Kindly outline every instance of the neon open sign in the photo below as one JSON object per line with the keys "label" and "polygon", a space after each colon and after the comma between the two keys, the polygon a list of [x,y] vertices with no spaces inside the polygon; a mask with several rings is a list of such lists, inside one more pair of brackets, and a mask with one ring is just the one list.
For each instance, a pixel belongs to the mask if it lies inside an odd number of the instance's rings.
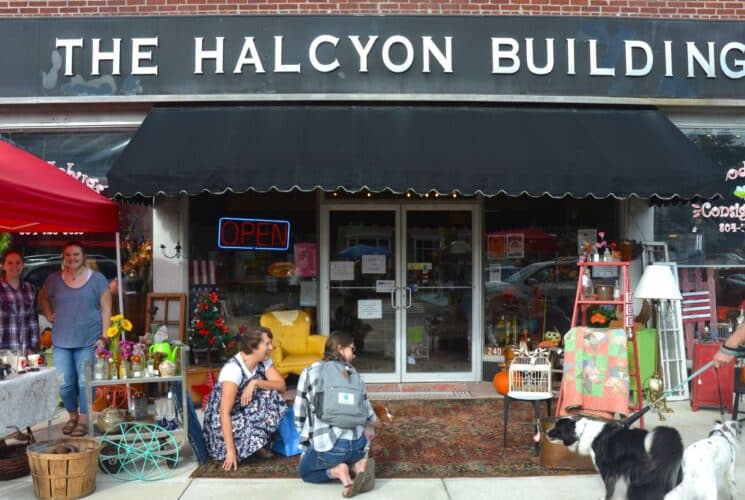
{"label": "neon open sign", "polygon": [[290,222],[285,220],[253,219],[243,218],[221,217],[218,223],[218,247],[222,249],[255,250],[284,251],[289,248],[290,240]]}

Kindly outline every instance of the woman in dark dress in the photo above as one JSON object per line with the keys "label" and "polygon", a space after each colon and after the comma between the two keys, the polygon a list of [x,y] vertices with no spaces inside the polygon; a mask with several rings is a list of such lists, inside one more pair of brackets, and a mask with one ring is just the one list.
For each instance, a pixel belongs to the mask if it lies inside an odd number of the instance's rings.
{"label": "woman in dark dress", "polygon": [[240,335],[238,342],[239,352],[228,361],[221,370],[217,383],[210,394],[204,416],[203,431],[209,455],[214,459],[223,461],[224,470],[236,469],[239,462],[253,455],[263,458],[269,458],[273,455],[266,447],[287,410],[287,406],[281,395],[285,390],[284,379],[273,365],[270,356],[272,349],[272,335],[268,328],[259,328]]}

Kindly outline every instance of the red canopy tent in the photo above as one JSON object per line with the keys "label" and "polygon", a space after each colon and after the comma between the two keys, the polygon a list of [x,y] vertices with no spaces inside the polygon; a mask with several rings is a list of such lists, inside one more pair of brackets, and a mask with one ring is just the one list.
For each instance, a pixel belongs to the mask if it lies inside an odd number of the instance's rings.
{"label": "red canopy tent", "polygon": [[[116,233],[117,262],[120,263],[120,253],[118,228],[118,207],[115,203],[87,187],[83,183],[45,161],[4,141],[0,141],[0,232],[103,232]],[[120,290],[119,302],[120,310],[123,310],[122,298]],[[118,268],[118,277],[121,284],[121,270]]]}
{"label": "red canopy tent", "polygon": [[0,141],[0,232],[107,232],[116,233],[118,229],[118,208],[115,203],[89,188],[79,181],[45,161],[4,141]]}

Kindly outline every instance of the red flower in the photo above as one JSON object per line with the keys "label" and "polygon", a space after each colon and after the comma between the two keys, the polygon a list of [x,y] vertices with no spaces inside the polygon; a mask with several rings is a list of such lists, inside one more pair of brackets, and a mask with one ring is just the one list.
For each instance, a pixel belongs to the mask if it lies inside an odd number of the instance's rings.
{"label": "red flower", "polygon": [[210,345],[214,345],[216,340],[216,338],[214,337],[212,337],[208,339],[208,344]]}
{"label": "red flower", "polygon": [[197,320],[195,323],[195,327],[198,329],[204,329],[204,322],[201,320]]}
{"label": "red flower", "polygon": [[213,304],[218,302],[219,298],[217,294],[215,292],[211,292],[213,293],[210,293],[209,298],[210,300]]}

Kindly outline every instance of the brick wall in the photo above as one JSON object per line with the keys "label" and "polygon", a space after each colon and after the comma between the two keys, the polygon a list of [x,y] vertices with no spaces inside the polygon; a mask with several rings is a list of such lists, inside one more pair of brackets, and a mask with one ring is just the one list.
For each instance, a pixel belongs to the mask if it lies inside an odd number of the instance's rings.
{"label": "brick wall", "polygon": [[215,14],[224,15],[247,14],[388,14],[489,15],[607,16],[696,19],[717,19],[728,20],[745,19],[745,2],[738,0],[544,0],[446,0],[442,1],[392,0],[371,1],[357,0],[341,0],[337,1],[321,0],[145,0],[0,0],[0,17],[95,16],[131,16]]}

